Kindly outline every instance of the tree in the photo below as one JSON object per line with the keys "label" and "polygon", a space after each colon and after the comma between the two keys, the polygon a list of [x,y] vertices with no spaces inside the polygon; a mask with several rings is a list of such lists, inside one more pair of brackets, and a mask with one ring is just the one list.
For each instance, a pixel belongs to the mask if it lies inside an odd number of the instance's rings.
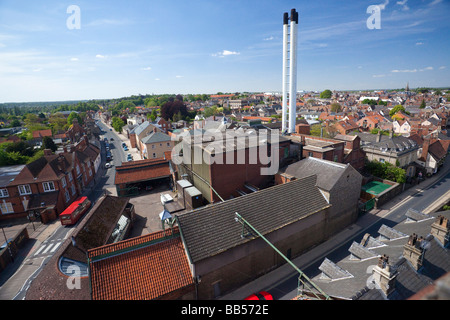
{"label": "tree", "polygon": [[342,111],[342,107],[339,103],[335,102],[331,104],[331,112],[333,112],[338,113]]}
{"label": "tree", "polygon": [[185,104],[181,101],[180,100],[171,98],[168,102],[164,103],[161,107],[161,115],[165,120],[169,120],[173,118],[173,116],[179,113],[180,112],[183,118],[189,115]]}
{"label": "tree", "polygon": [[51,152],[55,152],[58,148],[51,137],[45,136],[43,139],[42,149],[49,149],[53,151]]}
{"label": "tree", "polygon": [[426,108],[426,104],[424,99],[423,98],[421,104],[419,108],[422,109]]}
{"label": "tree", "polygon": [[331,90],[327,89],[325,90],[320,94],[320,98],[323,99],[330,99],[332,97],[332,93]]}
{"label": "tree", "polygon": [[73,123],[73,119],[75,119],[75,117],[80,125],[82,124],[82,120],[80,116],[77,112],[71,112],[67,119],[67,123],[68,125],[72,125]]}
{"label": "tree", "polygon": [[112,126],[115,130],[116,132],[121,133],[122,131],[122,129],[125,124],[121,118],[117,117],[113,117],[112,120]]}
{"label": "tree", "polygon": [[406,110],[404,106],[400,105],[398,105],[394,106],[390,111],[389,114],[391,117],[397,113],[400,112],[406,113]]}
{"label": "tree", "polygon": [[373,175],[380,178],[385,179],[399,183],[406,183],[406,171],[387,162],[382,163],[378,161],[374,160],[366,164],[366,169]]}

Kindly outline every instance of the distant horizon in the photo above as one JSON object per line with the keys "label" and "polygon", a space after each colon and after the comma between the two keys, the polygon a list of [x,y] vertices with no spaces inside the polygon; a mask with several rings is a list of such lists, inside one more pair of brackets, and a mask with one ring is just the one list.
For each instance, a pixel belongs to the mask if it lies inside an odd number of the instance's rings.
{"label": "distant horizon", "polygon": [[[131,94],[127,96],[123,96],[114,98],[99,98],[79,99],[59,100],[37,101],[12,101],[0,102],[0,104],[42,103],[54,103],[81,102],[85,102],[99,100],[116,100],[129,98],[133,96],[140,96],[153,95],[157,96],[162,95],[199,95],[204,94],[211,95],[215,95],[223,91],[219,91],[215,93],[152,93],[147,93]],[[329,90],[337,92],[360,92],[383,91],[392,91],[406,89],[406,86],[402,88],[394,88],[386,89],[388,88],[365,89],[353,89],[337,90],[329,88],[322,90],[298,90],[297,94],[302,92],[309,93],[309,92],[320,93],[325,90]],[[272,91],[243,91],[227,92],[223,92],[223,94],[248,93],[272,93],[281,95],[281,91]],[[410,92],[411,91],[422,88],[446,90],[450,90],[450,86],[431,87],[429,86],[419,86],[421,87],[410,88]]]}

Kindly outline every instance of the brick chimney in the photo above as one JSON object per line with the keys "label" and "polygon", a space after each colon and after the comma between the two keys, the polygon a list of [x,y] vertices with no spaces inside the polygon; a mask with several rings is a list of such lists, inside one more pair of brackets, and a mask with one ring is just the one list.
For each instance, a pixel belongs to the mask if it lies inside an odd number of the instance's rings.
{"label": "brick chimney", "polygon": [[386,296],[390,294],[395,290],[395,286],[396,278],[398,274],[397,272],[391,270],[389,263],[389,256],[384,255],[379,258],[378,265],[373,268],[373,278],[379,287]]}
{"label": "brick chimney", "polygon": [[380,129],[377,134],[376,141],[377,142],[381,142],[381,134],[382,136],[381,131]]}
{"label": "brick chimney", "polygon": [[424,250],[422,246],[421,245],[422,241],[424,240],[423,237],[418,238],[416,234],[414,234],[409,237],[408,241],[404,246],[403,253],[403,257],[411,263],[413,267],[416,271],[420,269],[422,267],[423,261]]}
{"label": "brick chimney", "polygon": [[431,235],[433,235],[439,242],[439,243],[445,247],[447,246],[449,242],[450,230],[450,226],[449,222],[447,218],[441,215],[439,215],[431,226]]}
{"label": "brick chimney", "polygon": [[422,148],[422,155],[421,155],[425,160],[427,159],[428,151],[430,144],[430,138],[424,138],[424,142]]}
{"label": "brick chimney", "polygon": [[50,149],[44,149],[44,156],[51,156],[52,154],[52,150]]}

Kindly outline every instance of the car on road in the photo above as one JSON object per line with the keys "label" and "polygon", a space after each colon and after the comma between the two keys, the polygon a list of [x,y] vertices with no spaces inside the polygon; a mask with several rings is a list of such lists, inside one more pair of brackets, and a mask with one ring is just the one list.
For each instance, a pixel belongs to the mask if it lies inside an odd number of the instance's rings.
{"label": "car on road", "polygon": [[[0,248],[0,250],[2,250],[7,247],[7,242],[5,242],[5,244],[4,242]],[[8,244],[11,244],[13,239],[11,238],[9,239],[8,240]]]}
{"label": "car on road", "polygon": [[261,292],[253,294],[244,299],[245,300],[273,300],[273,298],[271,294],[265,291],[261,291]]}
{"label": "car on road", "polygon": [[114,141],[114,138],[112,137],[111,136],[110,141]]}
{"label": "car on road", "polygon": [[126,146],[124,146],[124,151],[128,151],[128,147]]}
{"label": "car on road", "polygon": [[122,147],[126,147],[126,143],[124,141],[122,144]]}
{"label": "car on road", "polygon": [[131,153],[128,153],[127,157],[127,161],[133,161],[133,157],[132,157]]}
{"label": "car on road", "polygon": [[111,127],[109,130],[112,131]]}
{"label": "car on road", "polygon": [[113,165],[109,162],[105,164],[106,169],[107,168],[111,168],[112,166]]}

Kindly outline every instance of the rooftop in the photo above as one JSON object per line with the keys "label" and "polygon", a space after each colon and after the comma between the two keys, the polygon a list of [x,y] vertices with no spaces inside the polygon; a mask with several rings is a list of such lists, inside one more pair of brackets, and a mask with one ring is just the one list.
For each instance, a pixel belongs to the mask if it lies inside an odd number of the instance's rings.
{"label": "rooftop", "polygon": [[178,228],[174,228],[154,233],[93,249],[88,252],[90,264],[92,295],[92,300],[146,300],[159,299],[176,290],[193,285],[193,280]]}
{"label": "rooftop", "polygon": [[[264,235],[282,227],[290,224],[330,206],[316,186],[317,177],[313,175],[284,184],[265,189],[220,203],[211,205],[177,216],[178,224],[181,230],[192,264],[201,260],[221,253],[252,240],[252,238],[241,237],[243,227],[235,221],[235,213],[238,213]],[[298,194],[303,194],[303,197],[298,197]]]}

